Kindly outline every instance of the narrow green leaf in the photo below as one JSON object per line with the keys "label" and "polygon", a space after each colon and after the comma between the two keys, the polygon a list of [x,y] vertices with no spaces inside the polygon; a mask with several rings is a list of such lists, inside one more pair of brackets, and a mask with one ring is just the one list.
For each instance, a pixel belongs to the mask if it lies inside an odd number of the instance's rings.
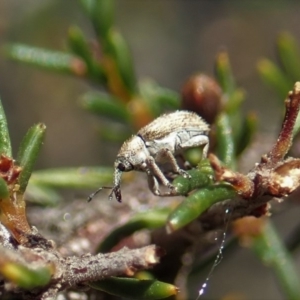
{"label": "narrow green leaf", "polygon": [[254,236],[251,245],[251,247],[253,250],[263,262],[272,268],[275,273],[284,293],[284,297],[282,298],[293,300],[298,300],[300,293],[299,277],[293,261],[290,255],[282,243],[281,239],[278,235],[271,221],[267,221],[263,226],[262,231],[258,235]]}
{"label": "narrow green leaf", "polygon": [[78,76],[84,76],[86,73],[86,66],[84,62],[76,56],[69,54],[61,52],[56,51],[52,51],[45,49],[34,47],[29,46],[21,44],[13,44],[5,47],[4,49],[8,57],[13,60],[31,65],[42,68],[52,71],[59,72],[65,74],[70,74]]}
{"label": "narrow green leaf", "polygon": [[297,41],[296,40],[291,34],[287,32],[284,32],[280,34],[280,35],[277,42],[277,47],[280,60],[288,76],[290,76],[293,81],[295,81],[299,80],[300,76],[300,53]]}
{"label": "narrow green leaf", "polygon": [[113,26],[114,12],[114,1],[112,0],[80,0],[81,3],[94,27],[97,34],[100,39],[105,39],[107,34],[108,34],[109,29]]}
{"label": "narrow green leaf", "polygon": [[44,186],[35,185],[31,183],[31,178],[26,189],[25,197],[26,201],[44,206],[55,206],[60,202],[62,201],[62,197],[52,188],[51,188]]}
{"label": "narrow green leaf", "polygon": [[95,2],[98,0],[79,0],[82,6],[89,15],[92,14],[93,11],[95,6]]}
{"label": "narrow green leaf", "polygon": [[110,118],[110,119],[127,123],[131,122],[130,121],[130,114],[125,104],[124,104],[117,99],[113,97],[103,93],[86,93],[81,100],[81,104],[83,108],[95,114]]}
{"label": "narrow green leaf", "polygon": [[0,267],[0,272],[4,277],[18,285],[20,287],[26,289],[31,289],[40,286],[44,286],[48,284],[51,278],[51,273],[49,268],[43,267],[35,269],[30,269],[25,266],[12,262],[7,262]]}
{"label": "narrow green leaf", "polygon": [[161,108],[161,110],[170,109],[175,109],[173,110],[179,109],[180,105],[180,94],[172,90],[166,88],[158,87],[156,90],[156,100],[159,104]]}
{"label": "narrow green leaf", "polygon": [[159,209],[154,209],[147,212],[139,213],[132,218],[125,224],[117,228],[108,235],[102,242],[98,248],[96,252],[108,252],[114,246],[122,239],[127,236],[128,236],[141,229],[152,229],[162,227],[165,225],[168,215],[170,212],[170,208],[157,208]]}
{"label": "narrow green leaf", "polygon": [[140,280],[132,278],[121,278],[113,277],[115,278],[105,279],[100,281],[89,283],[90,287],[104,291],[108,293],[122,298],[129,299],[148,300],[163,299],[169,297],[178,293],[178,288],[173,285],[155,280]]}
{"label": "narrow green leaf", "polygon": [[286,75],[282,72],[280,68],[268,59],[261,59],[258,63],[257,67],[260,75],[263,81],[272,88],[273,88],[280,98],[280,101],[285,98],[290,88],[294,84],[292,80],[288,79]]}
{"label": "narrow green leaf", "polygon": [[201,151],[201,147],[199,148],[191,148],[186,150],[184,154],[184,156],[191,165],[192,166],[198,166],[196,165],[200,163],[203,158],[203,151]]}
{"label": "narrow green leaf", "polygon": [[220,114],[216,122],[217,149],[216,151],[219,158],[225,165],[231,168],[234,168],[236,163],[235,158],[235,145],[233,137],[233,130],[230,123],[228,116],[226,114],[222,113],[223,114]]}
{"label": "narrow green leaf", "polygon": [[68,37],[68,41],[70,48],[74,54],[75,54],[82,58],[86,63],[88,68],[91,68],[92,63],[92,59],[91,52],[86,41],[83,33],[80,28],[76,26],[73,26],[69,28]]}
{"label": "narrow green leaf", "polygon": [[136,82],[137,82],[134,71],[132,59],[128,46],[122,35],[115,29],[111,29],[109,33],[105,41],[104,40],[105,46],[105,51],[108,56],[112,58],[116,64],[122,80],[124,84],[128,90],[131,95],[134,95],[136,91]]}
{"label": "narrow green leaf", "polygon": [[192,177],[190,178],[186,178],[182,176],[177,176],[172,183],[176,188],[179,194],[182,195],[186,195],[191,191],[197,188],[203,187],[208,185],[212,183],[212,178],[213,174],[212,169],[210,173],[206,173],[201,170],[197,169],[193,169],[186,172]]}
{"label": "narrow green leaf", "polygon": [[154,80],[146,79],[148,80],[143,80],[139,82],[139,89],[143,99],[144,99],[151,111],[154,116],[158,116],[167,109],[179,109],[180,105],[180,95],[176,92],[166,88],[160,87]]}
{"label": "narrow green leaf", "polygon": [[216,203],[230,198],[236,196],[236,192],[229,185],[223,184],[219,184],[221,185],[216,185],[202,188],[186,198],[173,212],[169,215],[167,225],[167,230],[169,233],[177,230],[181,228],[189,223],[198,217],[211,206]]}
{"label": "narrow green leaf", "polygon": [[9,196],[9,192],[7,184],[5,180],[1,177],[0,178],[0,202],[2,198],[3,199],[10,197]]}
{"label": "narrow green leaf", "polygon": [[26,188],[33,169],[33,167],[39,154],[44,138],[45,134],[46,126],[42,123],[35,125],[29,129],[22,142],[18,153],[17,160],[22,169],[18,179],[20,187],[20,193],[24,192]]}
{"label": "narrow green leaf", "polygon": [[102,39],[106,39],[107,36],[109,31],[112,27],[113,26],[115,2],[112,0],[102,0],[100,1],[94,1],[93,8],[90,12],[90,16],[92,17],[92,21],[96,32],[98,36]]}
{"label": "narrow green leaf", "polygon": [[229,60],[228,54],[225,52],[220,52],[217,57],[215,68],[216,76],[221,87],[223,91],[227,96],[231,96],[234,92],[236,88],[236,87]]}
{"label": "narrow green leaf", "polygon": [[241,105],[245,100],[245,91],[241,89],[237,88],[231,95],[227,100],[224,106],[225,106],[224,109],[228,115],[233,116],[231,115],[239,114],[240,116],[241,112]]}
{"label": "narrow green leaf", "polygon": [[8,129],[6,117],[2,103],[1,98],[0,100],[0,155],[2,154],[8,156],[8,157],[12,157],[12,154],[11,143]]}
{"label": "narrow green leaf", "polygon": [[71,51],[76,55],[83,59],[83,60],[86,64],[88,74],[92,79],[101,83],[106,84],[107,80],[103,69],[98,62],[94,60],[90,47],[85,39],[85,37],[83,33],[80,28],[74,26],[69,29],[68,41]]}
{"label": "narrow green leaf", "polygon": [[104,167],[80,167],[78,168],[65,168],[51,169],[36,171],[31,175],[30,184],[32,185],[61,188],[91,188],[98,187],[102,185],[112,181],[113,177],[113,169]]}

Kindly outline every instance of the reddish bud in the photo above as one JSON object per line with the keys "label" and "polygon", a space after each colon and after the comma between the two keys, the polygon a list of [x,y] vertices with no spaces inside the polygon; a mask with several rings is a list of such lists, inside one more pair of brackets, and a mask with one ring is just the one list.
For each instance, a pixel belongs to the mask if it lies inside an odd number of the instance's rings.
{"label": "reddish bud", "polygon": [[222,91],[220,87],[216,81],[212,78],[206,75],[202,74],[197,74],[188,79],[188,80],[184,85],[182,89],[182,108],[188,110],[195,112],[205,119],[208,123],[212,124],[213,123],[221,108]]}
{"label": "reddish bud", "polygon": [[2,177],[6,182],[9,186],[10,184],[14,185],[19,176],[20,172],[21,172],[22,168],[16,165],[15,164],[13,159],[6,156],[2,154],[1,156],[0,154],[0,177]]}

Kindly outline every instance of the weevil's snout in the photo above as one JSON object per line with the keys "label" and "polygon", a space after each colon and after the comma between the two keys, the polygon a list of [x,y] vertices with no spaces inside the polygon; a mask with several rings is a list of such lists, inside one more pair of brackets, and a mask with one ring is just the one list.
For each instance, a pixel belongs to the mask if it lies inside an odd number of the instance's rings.
{"label": "weevil's snout", "polygon": [[118,202],[121,202],[122,200],[120,185],[121,183],[121,176],[124,168],[125,171],[125,165],[123,169],[123,165],[122,162],[118,161],[116,161],[115,164],[114,181],[114,185],[110,194],[109,197],[110,201],[113,197],[113,193],[114,194]]}

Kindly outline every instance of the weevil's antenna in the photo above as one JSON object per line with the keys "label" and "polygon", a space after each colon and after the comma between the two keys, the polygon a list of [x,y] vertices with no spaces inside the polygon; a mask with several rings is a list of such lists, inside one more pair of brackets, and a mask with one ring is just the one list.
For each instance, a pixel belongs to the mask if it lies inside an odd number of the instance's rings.
{"label": "weevil's antenna", "polygon": [[89,203],[97,193],[98,194],[102,189],[111,189],[111,193],[109,195],[109,200],[112,200],[113,196],[114,193],[118,202],[122,202],[121,190],[120,189],[120,184],[122,172],[117,168],[116,167],[114,174],[114,187],[101,187],[93,193],[89,195],[89,196],[87,200]]}
{"label": "weevil's antenna", "polygon": [[89,202],[93,199],[95,195],[99,193],[102,189],[113,189],[113,187],[101,187],[93,193],[88,196],[87,202]]}

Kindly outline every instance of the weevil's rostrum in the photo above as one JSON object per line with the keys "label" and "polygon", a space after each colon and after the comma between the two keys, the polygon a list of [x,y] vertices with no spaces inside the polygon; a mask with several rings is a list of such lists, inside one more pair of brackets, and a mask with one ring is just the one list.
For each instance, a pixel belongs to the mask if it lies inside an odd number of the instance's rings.
{"label": "weevil's rostrum", "polygon": [[[200,146],[203,146],[203,157],[206,157],[209,145],[208,132],[209,134],[209,127],[203,119],[195,113],[187,111],[177,111],[172,113],[162,115],[149,124],[139,130],[137,134],[124,142],[118,154],[115,162],[114,185],[109,197],[111,199],[114,193],[118,201],[121,201],[120,181],[122,172],[125,172],[133,170],[145,172],[147,175],[149,187],[155,195],[166,196],[175,195],[176,191],[173,185],[170,183],[165,174],[163,169],[167,164],[171,173],[180,174],[189,178],[189,174],[180,167],[176,159],[184,150]],[[159,184],[168,187],[167,191],[160,191]]]}

